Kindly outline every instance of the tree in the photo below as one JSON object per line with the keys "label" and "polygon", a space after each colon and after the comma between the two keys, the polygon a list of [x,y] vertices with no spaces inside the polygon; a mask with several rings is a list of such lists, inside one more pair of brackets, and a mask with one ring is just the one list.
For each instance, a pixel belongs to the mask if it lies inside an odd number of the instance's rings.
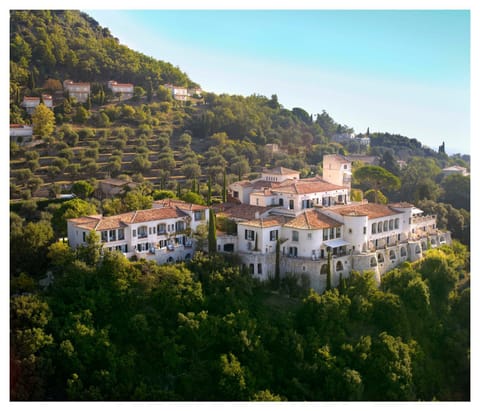
{"label": "tree", "polygon": [[96,207],[92,204],[85,201],[81,199],[74,199],[63,202],[59,209],[54,212],[52,219],[52,225],[56,235],[59,237],[65,237],[67,234],[67,219],[71,218],[75,218],[83,216],[87,216],[97,214]]}
{"label": "tree", "polygon": [[451,204],[455,208],[459,209],[462,208],[470,212],[470,176],[455,175],[451,175],[447,176],[442,180],[441,185],[445,193],[440,197],[440,201]]}
{"label": "tree", "polygon": [[215,214],[212,208],[210,208],[209,211],[208,237],[208,250],[209,254],[215,254],[217,249],[216,232],[216,227]]}
{"label": "tree", "polygon": [[88,120],[90,117],[90,111],[83,107],[84,106],[80,106],[76,108],[75,121],[81,124],[86,124]]}
{"label": "tree", "polygon": [[[383,168],[378,166],[363,166],[354,171],[354,177],[361,182],[361,184],[374,190],[377,193],[382,190],[398,190],[400,187],[400,179],[394,175]],[[378,193],[375,197],[375,202],[378,203]]]}
{"label": "tree", "polygon": [[83,180],[78,180],[80,181],[77,181],[73,184],[71,189],[72,193],[73,193],[79,197],[84,200],[88,198],[92,195],[94,191],[94,187],[87,181]]}
{"label": "tree", "polygon": [[55,117],[53,111],[48,108],[41,102],[35,109],[33,113],[32,113],[33,133],[41,137],[41,138],[48,137],[52,134],[55,128]]}

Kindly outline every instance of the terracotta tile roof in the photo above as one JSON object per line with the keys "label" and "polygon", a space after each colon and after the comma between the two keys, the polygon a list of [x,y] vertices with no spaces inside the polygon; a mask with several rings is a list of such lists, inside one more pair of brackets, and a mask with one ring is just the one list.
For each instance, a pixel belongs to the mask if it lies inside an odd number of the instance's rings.
{"label": "terracotta tile roof", "polygon": [[[231,184],[235,184],[239,185],[243,187],[250,187],[253,189],[259,189],[276,187],[280,185],[280,183],[279,182],[275,182],[264,180],[255,180],[251,181],[247,180],[242,180]],[[294,181],[292,180],[287,180],[290,181]]]}
{"label": "terracotta tile roof", "polygon": [[282,216],[271,216],[263,218],[247,221],[240,223],[245,226],[264,228],[268,228],[271,227],[280,226],[284,224],[286,220],[286,218]]}
{"label": "terracotta tile roof", "polygon": [[262,170],[262,173],[269,174],[285,175],[294,174],[298,174],[301,172],[291,169],[290,169],[283,167],[275,167],[277,168],[270,169],[266,169],[266,168]]}
{"label": "terracotta tile roof", "polygon": [[291,194],[307,194],[312,193],[325,192],[337,190],[344,190],[345,187],[340,186],[329,183],[317,176],[312,178],[296,180],[288,180],[284,182],[278,187],[274,187],[272,191],[280,193]]}
{"label": "terracotta tile roof", "polygon": [[135,215],[135,212],[126,213],[114,216],[104,217],[100,220],[95,228],[96,231],[109,230],[124,227],[128,226],[127,225]]}
{"label": "terracotta tile roof", "polygon": [[308,210],[302,213],[284,225],[284,227],[292,228],[305,229],[322,229],[327,228],[338,227],[343,224],[321,213],[314,209],[311,210]]}
{"label": "terracotta tile roof", "polygon": [[87,217],[80,217],[76,218],[68,219],[68,221],[72,222],[79,228],[81,228],[91,230],[95,229],[95,228],[100,220],[101,217],[95,216],[91,216]]}
{"label": "terracotta tile roof", "polygon": [[258,214],[262,214],[266,213],[272,209],[272,207],[254,206],[255,205],[243,204],[226,203],[215,206],[214,208],[217,216],[241,220],[253,220],[257,218]]}
{"label": "terracotta tile roof", "polygon": [[334,158],[335,160],[348,163],[350,162],[345,156],[338,154],[330,154],[328,155],[323,156],[325,157]]}
{"label": "terracotta tile roof", "polygon": [[364,203],[366,204],[353,205],[339,206],[335,206],[328,209],[333,212],[340,215],[346,216],[351,215],[364,216],[368,216],[369,219],[373,219],[383,217],[400,214],[400,212],[394,210],[387,205],[371,203]]}
{"label": "terracotta tile roof", "polygon": [[176,207],[180,209],[180,210],[193,211],[199,211],[208,210],[207,206],[190,203],[185,202],[180,200],[165,199],[163,200],[158,200],[153,202],[154,206],[163,207]]}
{"label": "terracotta tile roof", "polygon": [[387,204],[391,207],[398,208],[411,208],[415,207],[414,205],[407,202],[399,202],[397,203],[393,203]]}
{"label": "terracotta tile roof", "polygon": [[186,216],[186,214],[180,210],[176,208],[170,208],[166,207],[164,208],[157,208],[146,210],[141,210],[137,211],[131,222],[132,223],[139,223],[151,221],[167,219],[174,218],[181,218]]}

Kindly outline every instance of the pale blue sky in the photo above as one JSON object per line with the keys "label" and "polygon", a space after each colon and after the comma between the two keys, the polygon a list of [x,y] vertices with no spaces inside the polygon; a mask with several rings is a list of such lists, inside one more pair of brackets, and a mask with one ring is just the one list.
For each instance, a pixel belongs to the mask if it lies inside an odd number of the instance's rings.
{"label": "pale blue sky", "polygon": [[435,149],[445,140],[447,152],[470,153],[470,16],[468,11],[456,10],[181,10],[92,10],[84,10],[106,28],[124,44],[138,51],[178,66],[205,89],[216,93],[278,95],[280,103],[288,108],[301,107],[313,114],[326,110],[336,121],[353,127],[356,132],[364,132],[369,126],[371,131],[383,131],[405,135]]}

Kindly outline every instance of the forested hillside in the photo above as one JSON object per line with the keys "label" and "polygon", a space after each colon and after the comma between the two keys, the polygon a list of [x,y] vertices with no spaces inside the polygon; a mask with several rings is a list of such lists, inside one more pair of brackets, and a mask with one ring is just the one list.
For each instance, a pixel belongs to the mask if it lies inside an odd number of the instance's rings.
{"label": "forested hillside", "polygon": [[429,251],[425,259],[414,264],[405,264],[386,275],[379,290],[371,273],[354,274],[338,288],[319,295],[298,286],[294,277],[284,279],[279,289],[269,284],[259,284],[234,261],[226,262],[223,256],[199,256],[188,265],[159,266],[152,262],[129,262],[120,254],[107,254],[99,260],[99,244],[93,243],[75,253],[60,242],[47,248],[49,265],[56,279],[45,291],[40,291],[28,275],[24,274],[12,283],[11,313],[11,400],[136,400],[193,401],[197,400],[312,401],[465,401],[470,399],[470,295],[468,269],[468,251],[459,244]]}

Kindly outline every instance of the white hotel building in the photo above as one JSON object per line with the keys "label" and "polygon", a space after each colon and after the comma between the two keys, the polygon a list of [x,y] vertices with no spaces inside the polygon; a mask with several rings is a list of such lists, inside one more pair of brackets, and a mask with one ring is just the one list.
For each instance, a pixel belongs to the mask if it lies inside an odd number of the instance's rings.
{"label": "white hotel building", "polygon": [[340,277],[348,277],[352,270],[362,271],[373,270],[378,282],[383,274],[405,261],[414,261],[420,259],[428,248],[451,242],[450,233],[437,230],[435,216],[423,216],[423,212],[411,204],[401,203],[384,205],[365,202],[351,203],[350,198],[351,164],[345,157],[336,154],[324,156],[323,167],[323,177],[300,179],[298,172],[282,168],[265,171],[258,180],[237,182],[229,185],[229,193],[240,205],[230,207],[220,206],[216,216],[232,219],[237,223],[237,235],[228,234],[217,236],[217,247],[220,252],[233,252],[239,255],[244,265],[252,275],[264,280],[274,276],[277,238],[280,242],[280,275],[294,274],[308,278],[311,287],[319,291],[325,290],[328,259],[328,252],[331,256],[332,284],[338,284]]}

